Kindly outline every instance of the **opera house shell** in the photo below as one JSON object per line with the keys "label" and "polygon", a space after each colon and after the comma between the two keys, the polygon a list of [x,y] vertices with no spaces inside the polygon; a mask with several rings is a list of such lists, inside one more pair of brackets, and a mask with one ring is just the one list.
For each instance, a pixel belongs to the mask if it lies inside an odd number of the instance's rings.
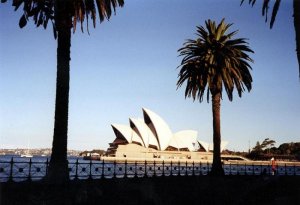
{"label": "opera house shell", "polygon": [[[197,140],[198,131],[190,130],[185,130],[173,133],[166,122],[157,114],[150,110],[143,107],[143,119],[129,118],[129,125],[111,124],[112,128],[115,134],[116,138],[113,142],[109,144],[110,146],[107,151],[107,155],[118,157],[140,157],[142,156],[146,158],[161,157],[161,156],[170,158],[183,152],[192,152],[196,151],[200,148],[204,151],[208,152],[212,146],[202,141]],[[222,150],[225,144],[223,143]]]}

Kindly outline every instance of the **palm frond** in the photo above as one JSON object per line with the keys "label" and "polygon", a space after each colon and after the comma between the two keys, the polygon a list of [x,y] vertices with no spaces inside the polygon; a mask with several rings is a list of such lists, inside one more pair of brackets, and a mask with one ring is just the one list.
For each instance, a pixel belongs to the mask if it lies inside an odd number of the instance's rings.
{"label": "palm frond", "polygon": [[[279,9],[281,0],[275,0],[275,1],[272,11],[270,25],[270,29],[272,29]],[[269,21],[268,20],[268,13],[270,0],[264,0],[262,4],[262,16],[265,16],[265,22]],[[256,0],[249,0],[249,4],[253,7],[256,2]],[[241,5],[244,3],[244,0],[241,0],[240,6]],[[298,0],[293,0],[296,1]]]}
{"label": "palm frond", "polygon": [[122,0],[96,0],[96,2],[98,10],[100,21],[101,22],[106,18],[108,20],[109,20],[112,12],[112,7],[114,11],[117,6],[123,7],[124,3],[124,1]]}
{"label": "palm frond", "polygon": [[[24,28],[31,17],[33,19],[34,23],[37,27],[42,26],[46,29],[49,21],[53,24],[54,37],[56,38],[57,26],[55,25],[56,21],[55,15],[57,7],[57,2],[62,2],[65,6],[64,12],[69,14],[65,16],[69,16],[72,18],[72,22],[73,32],[76,32],[77,24],[79,21],[81,30],[83,33],[83,24],[86,19],[87,30],[89,34],[89,28],[88,26],[89,22],[89,18],[91,18],[93,23],[93,27],[97,26],[96,25],[96,4],[99,13],[100,23],[105,19],[109,20],[112,14],[112,10],[115,14],[116,10],[116,7],[124,7],[124,0],[66,0],[62,1],[54,0],[13,0],[12,5],[15,11],[19,9],[23,4],[23,13],[19,21],[20,28]],[[1,0],[1,4],[7,2],[6,0]]]}
{"label": "palm frond", "polygon": [[262,8],[262,16],[265,16],[265,22],[267,22],[267,17],[269,6],[269,1],[271,0],[264,0]]}
{"label": "palm frond", "polygon": [[296,39],[296,52],[298,61],[299,71],[299,79],[300,77],[300,1],[294,0],[293,4],[294,16],[294,24]]}
{"label": "palm frond", "polygon": [[277,15],[281,0],[276,0],[276,1],[273,8],[272,13],[270,24],[270,28],[272,29],[274,22],[275,22],[276,16]]}
{"label": "palm frond", "polygon": [[197,40],[187,39],[182,48],[178,49],[179,54],[182,58],[181,64],[177,67],[181,69],[178,75],[177,89],[183,85],[186,81],[185,97],[191,97],[193,100],[198,99],[201,103],[206,90],[207,100],[209,103],[209,96],[218,93],[222,95],[222,91],[224,87],[230,102],[233,98],[233,92],[235,87],[240,97],[246,86],[249,92],[251,88],[252,78],[249,71],[251,68],[247,61],[254,62],[247,53],[254,53],[248,46],[247,39],[242,38],[232,39],[232,38],[237,32],[237,31],[226,33],[232,24],[226,24],[224,18],[218,25],[213,21],[209,20],[205,21],[205,28],[201,26],[197,26]]}

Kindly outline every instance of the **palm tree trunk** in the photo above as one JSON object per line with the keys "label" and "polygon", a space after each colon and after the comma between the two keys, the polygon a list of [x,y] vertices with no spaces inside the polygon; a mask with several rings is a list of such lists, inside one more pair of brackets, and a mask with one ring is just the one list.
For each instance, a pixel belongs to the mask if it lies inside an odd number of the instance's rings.
{"label": "palm tree trunk", "polygon": [[56,92],[55,113],[54,132],[51,158],[49,167],[48,178],[52,182],[63,182],[69,179],[68,165],[67,154],[68,122],[69,89],[70,69],[70,58],[71,36],[71,32],[72,20],[68,14],[68,6],[66,2],[57,0],[56,3],[56,16],[57,42],[57,69]]}
{"label": "palm tree trunk", "polygon": [[299,72],[299,79],[300,77],[300,2],[299,0],[295,0],[293,1],[294,17],[294,23],[296,39],[296,51],[298,60]]}
{"label": "palm tree trunk", "polygon": [[224,175],[224,171],[222,167],[221,158],[220,146],[221,144],[221,135],[220,116],[220,107],[221,93],[217,93],[212,95],[212,102],[213,122],[213,161],[211,174],[214,176],[220,176]]}

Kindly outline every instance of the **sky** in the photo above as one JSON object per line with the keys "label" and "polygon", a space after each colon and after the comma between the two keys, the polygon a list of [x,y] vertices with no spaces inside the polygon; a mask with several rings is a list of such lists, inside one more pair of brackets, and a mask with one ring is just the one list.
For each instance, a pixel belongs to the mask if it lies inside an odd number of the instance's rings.
{"label": "sky", "polygon": [[[222,139],[229,142],[227,148],[236,151],[245,151],[267,138],[275,140],[278,147],[281,143],[300,141],[300,84],[295,49],[295,37],[292,13],[292,1],[282,1],[278,13],[275,24],[271,31],[261,15],[261,3],[257,2],[253,8],[247,4],[240,6],[240,1],[210,0],[125,0],[125,7],[117,9],[116,15],[112,16],[110,20],[102,23],[98,21],[95,29],[89,26],[90,33],[78,31],[72,35],[71,58],[71,71],[69,110],[68,148],[79,150],[106,149],[115,138],[111,125],[112,123],[129,125],[129,117],[143,118],[142,107],[148,108],[161,116],[168,124],[172,132],[189,129],[198,131],[198,139],[211,143],[213,134],[211,103],[195,101],[184,97],[184,86],[176,90],[180,61],[178,50],[187,39],[196,39],[196,26],[204,25],[205,20],[210,19],[220,22],[223,17],[227,23],[233,23],[229,31],[240,30],[235,38],[248,38],[249,46],[256,52],[250,55],[254,61],[252,65],[253,88],[250,93],[245,92],[240,99],[235,91],[233,102],[229,101],[224,92],[221,104],[221,127]],[[57,43],[53,36],[52,28],[36,28],[32,20],[22,29],[17,25],[22,14],[21,9],[15,13],[11,3],[0,4],[0,148],[50,148],[52,144],[54,117],[56,73],[56,51]]]}

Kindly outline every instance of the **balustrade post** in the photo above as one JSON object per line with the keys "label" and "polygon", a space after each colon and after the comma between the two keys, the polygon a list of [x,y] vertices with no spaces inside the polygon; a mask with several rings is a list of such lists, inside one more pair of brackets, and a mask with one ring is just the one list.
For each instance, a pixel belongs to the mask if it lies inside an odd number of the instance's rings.
{"label": "balustrade post", "polygon": [[125,165],[124,170],[125,168],[124,173],[124,178],[127,178],[127,159],[125,159]]}
{"label": "balustrade post", "polygon": [[254,163],[252,163],[252,175],[255,175],[254,168]]}
{"label": "balustrade post", "polygon": [[186,166],[185,175],[188,176],[188,171],[187,160],[185,164]]}
{"label": "balustrade post", "polygon": [[89,174],[89,179],[92,179],[92,160],[91,158],[89,163],[90,167]]}
{"label": "balustrade post", "polygon": [[287,175],[287,171],[286,162],[285,165],[285,175]]}
{"label": "balustrade post", "polygon": [[145,173],[144,177],[148,177],[147,174],[147,163],[146,159],[144,164],[145,168]]}
{"label": "balustrade post", "polygon": [[32,160],[30,157],[29,164],[28,177],[28,181],[31,181],[31,168],[32,164]]}
{"label": "balustrade post", "polygon": [[202,165],[201,160],[199,164],[200,169],[199,172],[200,170],[199,174],[200,176],[203,175],[202,170]]}
{"label": "balustrade post", "polygon": [[165,176],[164,165],[164,159],[162,162],[162,176]]}
{"label": "balustrade post", "polygon": [[48,158],[47,156],[46,165],[46,170],[45,168],[46,172],[45,170],[46,173],[46,177],[48,174],[48,165],[49,163]]}
{"label": "balustrade post", "polygon": [[153,176],[156,177],[156,163],[154,159],[153,168],[154,169],[153,172],[154,173]]}
{"label": "balustrade post", "polygon": [[116,161],[115,159],[113,165],[114,163],[114,170],[113,177],[116,178]]}
{"label": "balustrade post", "polygon": [[137,177],[137,161],[135,161],[135,172],[134,176]]}
{"label": "balustrade post", "polygon": [[156,172],[155,165],[156,167],[155,161],[154,159],[153,164],[153,177],[156,177]]}
{"label": "balustrade post", "polygon": [[104,159],[103,158],[102,165],[102,174],[101,178],[104,178],[105,174],[104,176],[104,165],[105,167],[104,163]]}
{"label": "balustrade post", "polygon": [[12,182],[13,182],[13,166],[14,160],[13,162],[13,158],[12,156],[10,163],[10,169],[9,180],[7,181]]}
{"label": "balustrade post", "polygon": [[237,163],[235,163],[235,165],[236,175],[239,176],[240,174],[239,168],[239,164]]}
{"label": "balustrade post", "polygon": [[176,176],[181,176],[180,173],[181,164],[179,158],[178,160],[178,164],[177,162],[178,170],[178,175]]}
{"label": "balustrade post", "polygon": [[172,159],[171,162],[170,167],[171,165],[170,170],[170,176],[174,176],[172,175],[173,169]]}
{"label": "balustrade post", "polygon": [[194,164],[194,160],[192,163],[192,176],[195,176],[194,168],[195,168]]}
{"label": "balustrade post", "polygon": [[79,164],[78,160],[78,158],[75,163],[75,175],[74,180],[78,180],[78,162]]}
{"label": "balustrade post", "polygon": [[296,176],[296,167],[294,163],[294,176]]}
{"label": "balustrade post", "polygon": [[207,163],[207,175],[210,175],[210,170],[208,160]]}

